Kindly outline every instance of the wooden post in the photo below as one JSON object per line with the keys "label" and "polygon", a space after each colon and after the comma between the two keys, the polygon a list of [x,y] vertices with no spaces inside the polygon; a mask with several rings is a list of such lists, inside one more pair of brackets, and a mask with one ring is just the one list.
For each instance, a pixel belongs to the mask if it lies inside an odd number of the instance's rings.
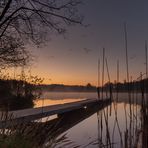
{"label": "wooden post", "polygon": [[98,87],[97,88],[98,98],[100,101],[100,60],[98,58]]}

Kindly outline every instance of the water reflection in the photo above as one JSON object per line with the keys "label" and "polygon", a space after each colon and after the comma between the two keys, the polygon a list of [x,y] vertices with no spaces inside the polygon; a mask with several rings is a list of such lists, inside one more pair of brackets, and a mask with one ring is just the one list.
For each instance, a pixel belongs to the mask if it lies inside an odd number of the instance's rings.
{"label": "water reflection", "polygon": [[[112,103],[111,107],[107,107],[103,110],[97,112],[91,116],[67,131],[66,131],[68,139],[79,145],[81,145],[81,147],[90,147],[94,148],[98,147],[102,148],[103,147],[109,147],[120,148],[125,147],[127,141],[128,146],[130,141],[131,140],[132,142],[132,146],[135,144],[137,133],[141,126],[139,118],[140,118],[140,106],[136,106],[134,105],[132,106],[134,110],[134,115],[139,119],[133,118],[131,126],[130,123],[129,108],[127,104],[122,103],[118,103],[116,104]],[[130,137],[130,133],[132,138],[133,139],[129,139]],[[118,112],[115,112],[117,108]],[[126,110],[126,116],[125,114],[125,109]],[[126,119],[127,117],[127,122],[126,123]]]}
{"label": "water reflection", "polygon": [[[61,104],[66,103],[77,101],[79,101],[85,99],[93,98],[97,98],[97,93],[93,92],[91,93],[81,92],[83,93],[77,92],[44,92],[41,97],[41,98],[34,101],[35,105],[35,107],[41,107],[43,104],[43,100],[44,102],[44,106],[49,105]],[[140,105],[141,103],[141,93],[132,93],[131,98],[131,103],[138,104]],[[122,102],[129,103],[128,94],[129,93],[122,93],[118,93],[118,102]],[[113,93],[113,99],[114,97],[116,102],[117,99],[116,98],[117,94],[115,93]],[[107,98],[105,97],[110,95],[105,93],[103,94],[104,98]]]}
{"label": "water reflection", "polygon": [[48,99],[55,100],[70,99],[68,98],[75,99],[80,99],[93,98],[97,98],[97,92],[43,92],[42,97],[41,95],[41,99],[45,98]]}
{"label": "water reflection", "polygon": [[[130,148],[133,147],[137,148],[137,145],[140,145],[140,147],[146,147],[144,146],[148,145],[147,138],[147,128],[147,111],[143,110],[141,104],[142,97],[140,93],[135,94],[131,94],[131,104],[129,104],[129,99],[127,93],[118,93],[118,101],[116,98],[116,94],[113,94],[115,99],[111,105],[102,110],[96,109],[92,105],[89,110],[92,110],[88,113],[85,109],[85,113],[81,110],[73,112],[52,121],[54,124],[58,121],[62,121],[57,128],[61,129],[56,136],[58,136],[56,139],[63,135],[69,141],[71,141],[80,147],[89,147],[94,148],[98,147],[100,148],[104,147],[119,148],[126,147]],[[60,99],[56,95],[56,99],[51,98],[48,96],[47,103],[45,100],[45,104],[48,105],[54,103],[54,104],[65,103],[69,101],[77,101],[83,99],[85,99],[88,93],[84,94],[77,98],[78,94],[72,93],[71,95],[69,92],[68,97],[73,99],[68,99],[66,94],[65,99]],[[94,98],[96,97],[96,93],[91,93],[91,97]],[[62,147],[63,142],[54,147]],[[69,144],[63,147],[69,148]],[[65,94],[63,92],[63,98]],[[143,146],[142,145],[143,142]]]}
{"label": "water reflection", "polygon": [[[110,101],[106,101],[104,104],[100,105],[101,104],[95,105],[91,105],[86,108],[84,108],[69,112],[58,115],[58,118],[54,119],[50,121],[44,122],[38,122],[34,123],[37,125],[38,129],[38,131],[41,131],[42,128],[42,131],[43,135],[39,134],[40,137],[44,137],[44,139],[41,138],[38,142],[40,143],[38,144],[49,145],[51,148],[51,140],[55,139],[55,141],[57,141],[56,139],[61,139],[58,137],[62,137],[64,135],[64,140],[66,137],[66,143],[63,142],[65,141],[62,141],[61,146],[58,144],[59,145],[56,145],[62,147],[64,143],[65,147],[68,139],[68,144],[71,140],[72,142],[72,139],[70,139],[66,136],[67,131],[71,128],[79,123],[92,115],[98,111],[102,109],[106,106],[110,104]],[[46,134],[46,139],[44,133],[50,133],[50,136],[47,136]],[[69,143],[67,146],[70,147]],[[78,143],[73,142],[76,144]],[[34,125],[34,124],[32,125],[33,127]],[[64,133],[65,131],[66,133]],[[61,135],[62,133],[62,136]],[[55,148],[55,145],[54,146]]]}
{"label": "water reflection", "polygon": [[38,99],[34,101],[34,105],[35,103],[34,108],[45,106],[48,106],[53,105],[62,104],[74,102],[85,100],[86,99],[78,99],[80,98],[74,99],[69,98],[65,99],[61,99],[57,100],[49,99]]}

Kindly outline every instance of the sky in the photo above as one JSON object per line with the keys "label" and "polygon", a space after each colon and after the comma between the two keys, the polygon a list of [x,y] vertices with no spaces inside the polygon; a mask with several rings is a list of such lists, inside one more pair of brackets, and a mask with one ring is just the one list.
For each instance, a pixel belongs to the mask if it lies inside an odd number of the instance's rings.
{"label": "sky", "polygon": [[[67,32],[64,36],[54,34],[50,36],[50,40],[46,42],[46,45],[39,49],[37,49],[34,47],[30,47],[31,51],[35,55],[36,59],[31,69],[33,75],[37,75],[44,78],[44,84],[57,84],[80,85],[85,85],[90,82],[93,85],[97,85],[98,79],[97,80],[98,70],[98,59],[100,59],[102,66],[102,49],[105,48],[105,57],[107,58],[110,76],[113,83],[117,78],[117,60],[119,60],[120,66],[120,81],[123,82],[126,78],[126,71],[125,50],[124,29],[123,25],[125,21],[127,25],[128,51],[129,61],[129,72],[133,79],[137,79],[141,72],[145,73],[145,40],[148,40],[148,1],[146,0],[84,0],[84,4],[79,7],[79,11],[84,17],[84,24],[89,25],[86,27],[78,25],[67,28]],[[105,66],[105,82],[109,81],[108,80]]]}

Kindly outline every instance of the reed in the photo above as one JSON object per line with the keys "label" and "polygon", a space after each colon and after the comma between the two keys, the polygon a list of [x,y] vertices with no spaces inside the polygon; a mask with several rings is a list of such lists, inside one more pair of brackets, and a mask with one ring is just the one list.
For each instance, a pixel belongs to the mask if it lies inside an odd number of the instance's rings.
{"label": "reed", "polygon": [[[145,41],[145,64],[146,78],[146,82],[148,79],[148,63],[147,50],[147,41]],[[146,88],[147,86],[147,82],[145,85],[146,99],[145,101],[147,106],[148,106],[148,96],[147,91],[148,89]]]}
{"label": "reed", "polygon": [[113,98],[112,91],[112,84],[111,83],[109,70],[108,65],[107,58],[105,59],[106,63],[107,75],[108,75],[109,87],[110,96],[110,100],[114,99]]}
{"label": "reed", "polygon": [[116,101],[118,101],[118,96],[119,90],[118,86],[119,80],[119,70],[120,72],[119,65],[119,60],[117,60],[117,79],[116,84],[117,82],[116,87]]}
{"label": "reed", "polygon": [[97,86],[98,99],[100,99],[100,59],[98,59],[98,88]]}
{"label": "reed", "polygon": [[103,48],[103,53],[102,66],[102,100],[104,98],[103,95],[104,89],[103,91],[104,79],[104,70],[105,58],[105,48]]}

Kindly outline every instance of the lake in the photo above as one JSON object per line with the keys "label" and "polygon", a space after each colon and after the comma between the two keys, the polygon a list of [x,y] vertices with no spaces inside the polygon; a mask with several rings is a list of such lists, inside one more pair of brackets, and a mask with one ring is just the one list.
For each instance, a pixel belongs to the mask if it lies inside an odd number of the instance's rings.
{"label": "lake", "polygon": [[[142,121],[141,108],[141,94],[131,94],[131,104],[129,104],[129,98],[127,93],[121,93],[117,94],[113,94],[114,101],[109,105],[101,109],[94,110],[88,109],[87,114],[84,114],[84,118],[78,116],[81,113],[74,113],[69,116],[74,118],[79,118],[76,121],[81,121],[71,126],[67,125],[66,130],[55,137],[58,143],[53,146],[58,148],[62,147],[67,148],[78,147],[99,148],[106,147],[121,148],[126,146],[133,147],[137,144],[138,141],[137,138],[141,130]],[[97,93],[90,93],[66,92],[45,92],[41,97],[41,98],[35,101],[35,107],[45,106],[48,105],[59,104],[77,101],[88,98],[97,98]],[[104,98],[109,95],[104,94]],[[46,142],[46,145],[49,145],[49,142]],[[65,120],[68,122],[69,117]]]}

